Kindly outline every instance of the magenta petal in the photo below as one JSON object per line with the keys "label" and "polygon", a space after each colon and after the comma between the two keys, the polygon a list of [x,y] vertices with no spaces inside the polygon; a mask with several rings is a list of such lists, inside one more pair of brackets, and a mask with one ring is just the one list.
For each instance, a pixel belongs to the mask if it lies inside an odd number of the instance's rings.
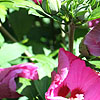
{"label": "magenta petal", "polygon": [[[57,75],[54,71],[52,74],[53,78],[53,80],[48,90],[45,94],[45,96],[46,100],[96,100],[100,100],[100,88],[99,90],[100,86],[100,78],[96,72],[92,69],[91,68],[86,66],[84,61],[75,56],[71,53],[67,52],[63,49],[61,47],[58,58],[59,60],[58,71]],[[67,99],[66,96],[70,98]],[[71,92],[71,96],[69,95]],[[94,98],[91,98],[92,97]]]}
{"label": "magenta petal", "polygon": [[85,62],[79,59],[77,59],[73,61],[70,68],[68,75],[66,79],[66,83],[70,90],[72,91],[76,89],[82,90],[79,92],[86,92],[84,91],[88,90],[88,88],[98,80],[99,80],[99,78],[96,72],[89,67],[86,67]]}
{"label": "magenta petal", "polygon": [[85,95],[85,99],[83,100],[100,100],[100,79],[97,81],[92,85],[91,86],[86,92]]}
{"label": "magenta petal", "polygon": [[57,96],[55,97],[47,97],[47,99],[45,100],[71,100],[63,97]]}
{"label": "magenta petal", "polygon": [[38,68],[35,64],[31,63],[24,63],[26,64],[21,64],[13,66],[13,67],[17,67],[21,69],[23,69],[22,73],[19,74],[19,77],[27,78],[28,79],[37,80],[38,78],[38,74],[37,70]]}
{"label": "magenta petal", "polygon": [[51,74],[52,81],[54,81],[55,75],[56,77],[56,72],[54,70]]}
{"label": "magenta petal", "polygon": [[65,78],[68,72],[70,65],[72,61],[78,58],[79,57],[74,56],[73,54],[68,51],[66,51],[62,48],[60,48],[58,56],[58,68],[57,72],[60,74],[63,79]]}
{"label": "magenta petal", "polygon": [[88,22],[88,26],[90,27],[94,27],[95,26],[99,23],[100,23],[100,18],[96,19],[93,20]]}
{"label": "magenta petal", "polygon": [[[37,4],[41,3],[39,4],[42,4],[42,0],[32,0]],[[38,3],[38,2],[39,2],[39,3]]]}
{"label": "magenta petal", "polygon": [[85,37],[84,44],[87,46],[90,53],[91,54],[95,56],[100,56],[100,24],[98,24],[89,32],[88,33]]}
{"label": "magenta petal", "polygon": [[61,78],[59,74],[56,74],[53,81],[48,90],[45,94],[45,96],[46,100],[68,100],[64,98],[69,92],[69,90],[67,86],[67,85],[64,84],[62,79]]}
{"label": "magenta petal", "polygon": [[16,85],[15,78],[20,77],[21,77],[34,80],[38,79],[37,67],[32,63],[27,63],[23,64],[15,65],[13,66],[8,68],[0,69],[0,91],[2,91],[0,94],[0,99],[5,98],[17,98],[21,96],[21,95],[16,92]]}

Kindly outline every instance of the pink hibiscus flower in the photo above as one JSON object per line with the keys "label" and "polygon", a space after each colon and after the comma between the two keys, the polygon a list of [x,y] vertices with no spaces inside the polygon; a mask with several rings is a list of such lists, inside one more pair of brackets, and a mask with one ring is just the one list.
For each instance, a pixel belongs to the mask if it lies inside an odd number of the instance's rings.
{"label": "pink hibiscus flower", "polygon": [[0,99],[5,98],[17,98],[21,96],[21,95],[16,92],[16,85],[15,78],[20,77],[27,78],[28,79],[37,80],[38,79],[38,75],[37,68],[33,63],[26,63],[24,64],[14,65],[14,66],[7,68],[0,68],[0,91],[3,91],[1,92],[0,93]]}
{"label": "pink hibiscus flower", "polygon": [[42,4],[42,0],[33,0],[36,4],[40,4],[38,3]]}
{"label": "pink hibiscus flower", "polygon": [[97,24],[93,29],[88,32],[88,33],[85,37],[84,43],[88,48],[89,51],[91,55],[98,56],[100,56],[100,24]]}
{"label": "pink hibiscus flower", "polygon": [[89,67],[86,67],[85,62],[79,58],[75,56],[71,53],[67,51],[65,51],[62,47],[59,52],[58,59],[58,68],[57,73],[53,71],[52,74],[52,82],[48,90],[45,94],[45,96],[46,100],[100,100],[100,80],[98,75],[94,70]]}
{"label": "pink hibiscus flower", "polygon": [[90,27],[94,27],[95,26],[99,23],[100,23],[100,18],[96,19],[93,20],[88,22],[88,26]]}

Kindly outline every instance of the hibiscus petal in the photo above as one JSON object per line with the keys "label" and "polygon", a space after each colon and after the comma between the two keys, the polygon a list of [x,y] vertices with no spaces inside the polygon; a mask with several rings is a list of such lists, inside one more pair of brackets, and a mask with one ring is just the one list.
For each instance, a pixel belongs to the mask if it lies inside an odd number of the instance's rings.
{"label": "hibiscus petal", "polygon": [[[42,0],[32,0],[37,4],[41,3],[39,4],[42,4]],[[38,2],[39,2],[39,3],[38,3]]]}
{"label": "hibiscus petal", "polygon": [[[60,98],[62,98],[65,97],[69,93],[69,90],[68,87],[66,85],[64,85],[63,80],[61,78],[59,74],[56,74],[53,81],[51,84],[47,92],[45,93],[45,98],[46,98],[46,100],[56,100],[57,97],[57,100],[61,100]],[[63,99],[62,100],[63,100]]]}
{"label": "hibiscus petal", "polygon": [[91,86],[86,92],[85,95],[85,99],[83,100],[100,100],[100,79],[92,85]]}
{"label": "hibiscus petal", "polygon": [[95,26],[99,23],[100,23],[100,18],[96,19],[93,20],[88,22],[88,26],[90,27],[94,27]]}
{"label": "hibiscus petal", "polygon": [[74,56],[73,54],[68,51],[66,51],[62,48],[60,48],[58,56],[58,68],[57,72],[60,74],[63,79],[65,78],[68,72],[70,65],[72,61],[78,58],[79,57]]}
{"label": "hibiscus petal", "polygon": [[15,65],[13,66],[8,68],[0,69],[0,91],[2,91],[0,94],[0,99],[5,98],[17,98],[21,96],[20,94],[16,93],[16,85],[15,78],[20,77],[21,77],[34,80],[38,79],[38,75],[37,68],[33,63],[26,63],[24,64]]}
{"label": "hibiscus petal", "polygon": [[[89,32],[88,33],[85,37],[84,44],[87,46],[90,53],[91,54],[95,56],[100,56],[100,24],[98,24]],[[95,48],[95,49],[94,50],[94,48]],[[97,50],[96,51],[96,49],[97,49]]]}
{"label": "hibiscus petal", "polygon": [[88,88],[98,80],[99,80],[99,78],[96,72],[89,67],[86,67],[85,62],[79,59],[77,59],[73,61],[70,68],[68,75],[66,79],[66,83],[69,88],[72,92],[75,90],[79,92],[79,90],[81,94],[81,92],[84,93],[87,89],[88,91]]}
{"label": "hibiscus petal", "polygon": [[[60,65],[58,67],[58,73],[53,72],[52,75],[53,73],[53,80],[48,90],[45,95],[46,100],[85,100],[82,98],[88,98],[87,94],[89,94],[88,91],[92,91],[96,88],[93,87],[97,84],[94,84],[98,81],[100,81],[100,79],[98,75],[94,70],[89,67],[88,68],[85,64],[85,61],[82,60],[77,57],[76,57],[71,53],[64,51],[64,49],[60,49],[61,51],[59,53],[58,60],[59,58]],[[98,88],[97,87],[95,93],[99,94],[100,92],[98,89],[100,87],[99,85]],[[67,71],[65,70],[61,70],[64,69],[67,67]],[[89,96],[89,99],[84,99],[87,100],[91,100]],[[98,99],[91,99],[94,100],[100,100]],[[66,74],[66,76],[62,75],[65,74]],[[70,98],[70,94],[71,92],[71,96]],[[94,94],[93,92],[90,93]],[[65,98],[68,97],[69,99]],[[68,62],[66,63],[66,60]],[[67,64],[68,64],[69,65],[65,65]],[[99,98],[98,96],[97,98]],[[62,77],[63,76],[65,77]],[[90,89],[91,88],[93,89]]]}
{"label": "hibiscus petal", "polygon": [[23,69],[22,73],[19,74],[19,77],[27,78],[28,79],[37,80],[38,78],[38,74],[37,70],[38,68],[35,64],[31,63],[24,63],[26,64],[21,64],[13,66],[13,67],[17,67],[21,69]]}
{"label": "hibiscus petal", "polygon": [[71,100],[63,97],[57,96],[55,97],[47,97],[47,99],[45,100]]}

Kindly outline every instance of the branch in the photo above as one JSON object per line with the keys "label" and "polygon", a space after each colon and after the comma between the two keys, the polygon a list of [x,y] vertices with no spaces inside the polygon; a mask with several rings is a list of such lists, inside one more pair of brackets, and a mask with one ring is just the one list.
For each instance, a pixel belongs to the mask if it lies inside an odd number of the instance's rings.
{"label": "branch", "polygon": [[[9,39],[13,41],[14,42],[18,42],[7,30],[3,27],[1,23],[0,24],[0,31],[4,34],[9,37]],[[32,57],[32,56],[26,49],[25,52],[24,52],[27,57]],[[28,58],[32,61],[34,61],[34,58]]]}
{"label": "branch", "polygon": [[69,51],[73,53],[73,48],[74,36],[75,29],[75,25],[72,21],[69,25]]}

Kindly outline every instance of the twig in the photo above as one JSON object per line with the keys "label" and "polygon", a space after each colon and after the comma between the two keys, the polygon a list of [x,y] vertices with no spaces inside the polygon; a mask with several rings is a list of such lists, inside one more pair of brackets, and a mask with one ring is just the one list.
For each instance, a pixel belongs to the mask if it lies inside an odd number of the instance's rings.
{"label": "twig", "polygon": [[75,29],[75,25],[72,21],[69,25],[69,51],[73,53],[73,48],[74,36]]}
{"label": "twig", "polygon": [[[18,42],[7,30],[3,27],[1,23],[0,24],[0,31],[4,34],[9,37],[9,39],[13,41],[14,42]],[[26,50],[24,51],[26,52],[24,52],[26,56],[31,57],[33,56]],[[32,61],[34,61],[34,58],[28,58]]]}
{"label": "twig", "polygon": [[7,30],[3,27],[1,23],[0,24],[0,29],[2,33],[3,33],[10,38],[13,42],[17,42],[17,41]]}

